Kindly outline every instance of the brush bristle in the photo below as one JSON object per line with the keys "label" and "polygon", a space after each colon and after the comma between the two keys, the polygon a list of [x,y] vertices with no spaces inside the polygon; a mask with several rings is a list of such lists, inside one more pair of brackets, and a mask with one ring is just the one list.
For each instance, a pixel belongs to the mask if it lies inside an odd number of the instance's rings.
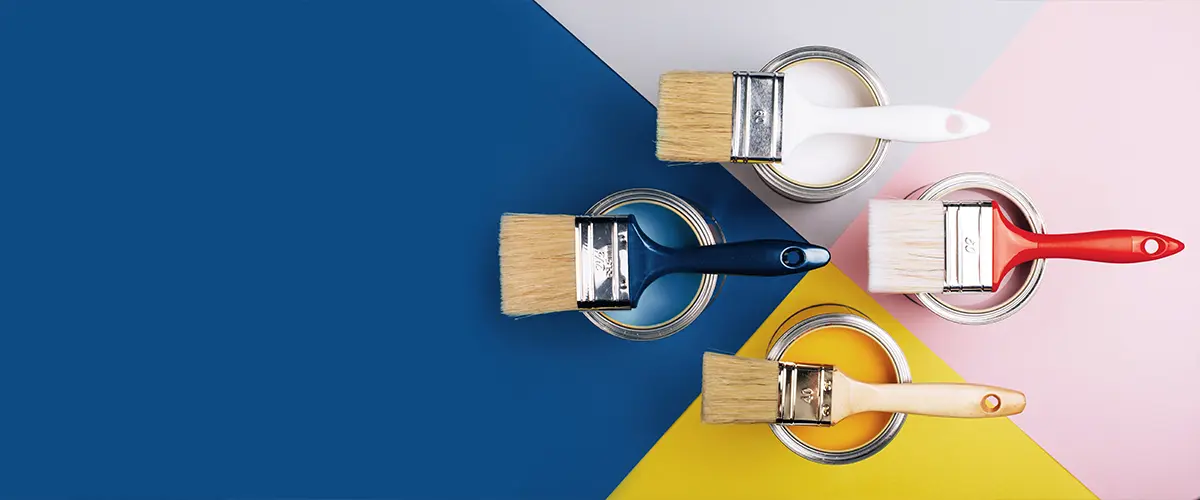
{"label": "brush bristle", "polygon": [[943,291],[945,280],[945,209],[940,201],[870,200],[868,219],[869,276],[869,290],[874,293],[939,293]]}
{"label": "brush bristle", "polygon": [[669,72],[660,76],[657,131],[657,156],[660,160],[683,162],[726,162],[730,160],[732,132],[733,90],[734,76],[730,73],[690,72]]}
{"label": "brush bristle", "polygon": [[702,421],[709,424],[776,422],[779,408],[779,364],[773,361],[733,356],[708,352],[704,355],[702,373]]}
{"label": "brush bristle", "polygon": [[505,214],[501,219],[500,242],[501,307],[503,313],[512,316],[532,315],[577,309],[575,253],[575,217],[566,215]]}

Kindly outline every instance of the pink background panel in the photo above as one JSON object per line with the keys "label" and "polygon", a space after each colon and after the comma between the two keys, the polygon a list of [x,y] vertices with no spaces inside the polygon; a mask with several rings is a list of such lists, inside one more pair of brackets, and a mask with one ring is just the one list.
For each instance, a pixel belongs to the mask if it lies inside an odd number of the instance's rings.
{"label": "pink background panel", "polygon": [[[1177,256],[1147,264],[1111,265],[1060,260],[1049,262],[1042,288],[1025,309],[1001,323],[976,328],[946,322],[897,295],[875,297],[967,380],[1022,389],[1030,398],[1026,412],[1013,419],[1038,443],[1102,499],[1198,498],[1200,492],[1200,264],[1200,1],[1148,2],[1051,2],[1044,6],[957,106],[991,120],[991,132],[966,141],[921,146],[878,195],[898,199],[918,187],[962,171],[986,171],[1005,177],[1028,193],[1045,218],[1048,232],[1067,232],[1121,228],[1143,229],[1170,235],[1191,246]],[[866,214],[864,210],[833,247],[835,263],[866,289]]]}

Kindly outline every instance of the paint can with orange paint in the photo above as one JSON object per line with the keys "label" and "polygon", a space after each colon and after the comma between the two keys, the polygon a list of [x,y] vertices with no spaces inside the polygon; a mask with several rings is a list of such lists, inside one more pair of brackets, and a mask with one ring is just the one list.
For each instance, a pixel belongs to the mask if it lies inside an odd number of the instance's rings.
{"label": "paint can with orange paint", "polygon": [[[911,372],[903,352],[892,337],[860,311],[844,305],[824,304],[806,308],[789,317],[774,334],[766,358],[770,360],[833,365],[851,377],[864,382],[879,383],[912,383]],[[832,427],[770,425],[772,432],[789,449],[801,457],[823,464],[840,465],[858,462],[878,453],[892,441],[906,420],[907,414],[863,413],[849,417]]]}

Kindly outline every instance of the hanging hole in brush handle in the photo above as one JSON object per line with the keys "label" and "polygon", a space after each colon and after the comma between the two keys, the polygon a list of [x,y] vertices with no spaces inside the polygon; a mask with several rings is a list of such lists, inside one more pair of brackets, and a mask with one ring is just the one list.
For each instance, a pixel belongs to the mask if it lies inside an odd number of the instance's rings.
{"label": "hanging hole in brush handle", "polygon": [[952,383],[870,384],[854,381],[851,385],[851,404],[856,413],[870,411],[913,414],[940,417],[973,418],[986,418],[1016,415],[1024,411],[1026,404],[1025,395],[1019,391],[998,387],[974,384]]}
{"label": "hanging hole in brush handle", "polygon": [[1002,401],[998,395],[989,393],[981,400],[980,405],[982,410],[986,413],[994,413],[1000,409]]}
{"label": "hanging hole in brush handle", "polygon": [[809,129],[812,134],[820,133],[849,134],[902,142],[923,143],[950,141],[968,138],[986,132],[990,127],[989,122],[979,117],[957,110],[933,106],[913,105],[888,105],[881,106],[850,108],[812,107],[805,120],[812,120]]}
{"label": "hanging hole in brush handle", "polygon": [[1142,250],[1149,255],[1155,255],[1161,250],[1165,249],[1165,244],[1156,238],[1146,238],[1142,244]]}
{"label": "hanging hole in brush handle", "polygon": [[1156,260],[1176,254],[1183,250],[1184,246],[1179,240],[1155,233],[1136,230],[1106,230],[1071,234],[1025,234],[1034,243],[1035,248],[1022,252],[1021,259],[1028,260],[1039,258],[1061,258],[1110,263],[1135,263]]}
{"label": "hanging hole in brush handle", "polygon": [[965,122],[961,116],[957,114],[950,114],[945,120],[945,128],[948,133],[957,135],[962,133],[966,126]]}
{"label": "hanging hole in brush handle", "polygon": [[797,268],[804,263],[804,257],[803,250],[798,247],[788,247],[781,252],[780,259],[781,263],[786,267],[793,268]]}
{"label": "hanging hole in brush handle", "polygon": [[822,247],[801,242],[782,240],[755,240],[742,242],[685,248],[663,249],[652,264],[652,274],[687,273],[757,276],[779,276],[809,271],[826,265],[830,259],[829,251]]}

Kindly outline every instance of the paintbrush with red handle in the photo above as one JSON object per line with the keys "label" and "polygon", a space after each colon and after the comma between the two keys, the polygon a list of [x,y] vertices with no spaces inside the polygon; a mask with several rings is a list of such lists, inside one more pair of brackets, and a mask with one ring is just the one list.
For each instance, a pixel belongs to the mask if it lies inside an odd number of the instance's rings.
{"label": "paintbrush with red handle", "polygon": [[1161,259],[1183,251],[1183,243],[1173,238],[1152,232],[1133,230],[1109,230],[1069,234],[1040,234],[1017,228],[992,201],[941,201],[871,200],[869,207],[869,290],[876,293],[992,292],[997,289],[1005,276],[1017,265],[1037,259],[1059,258],[1111,263],[1136,263]]}

